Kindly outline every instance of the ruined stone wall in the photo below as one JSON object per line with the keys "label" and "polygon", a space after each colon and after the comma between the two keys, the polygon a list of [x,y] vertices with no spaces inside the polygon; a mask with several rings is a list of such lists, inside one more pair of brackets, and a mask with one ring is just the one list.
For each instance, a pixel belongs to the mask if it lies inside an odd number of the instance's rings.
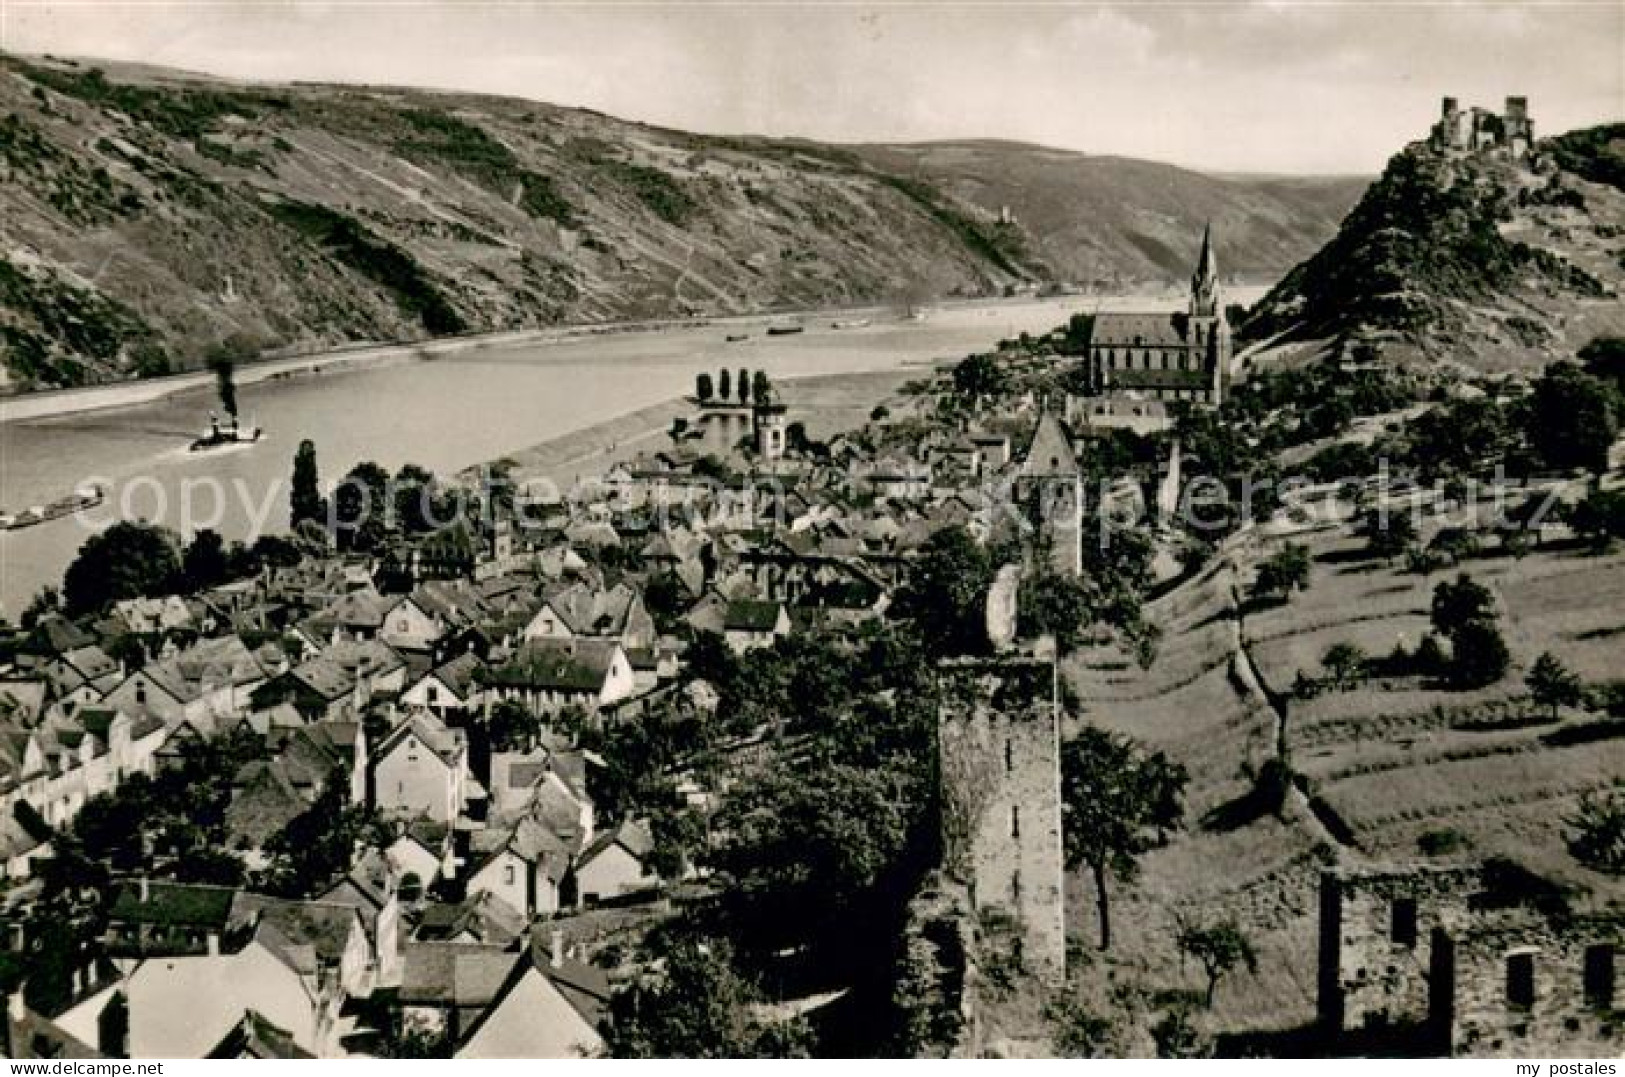
{"label": "ruined stone wall", "polygon": [[1464,892],[1472,886],[1476,868],[1324,873],[1322,881],[1321,1019],[1333,1027],[1348,1031],[1388,1026],[1420,1026],[1428,1021],[1430,973],[1438,931],[1458,927],[1465,912]]}
{"label": "ruined stone wall", "polygon": [[[1332,870],[1322,876],[1321,915],[1320,1017],[1325,1028],[1356,1038],[1387,1030],[1410,1045],[1443,1054],[1501,1056],[1516,1054],[1616,1055],[1625,1041],[1625,1017],[1617,984],[1623,918],[1619,913],[1585,918],[1531,903],[1507,904],[1492,898],[1485,866]],[[1527,1000],[1513,984],[1515,960],[1531,970]]]}
{"label": "ruined stone wall", "polygon": [[1054,981],[1065,977],[1064,876],[1059,759],[1058,692],[1053,658],[1012,657],[947,663],[942,672],[948,679],[939,726],[943,777],[945,867],[965,877],[975,909],[1001,908],[1019,923],[1023,964],[1029,972]]}
{"label": "ruined stone wall", "polygon": [[[1495,917],[1464,932],[1455,947],[1455,987],[1451,1038],[1452,1054],[1473,1056],[1541,1055],[1618,1057],[1625,1048],[1625,1010],[1617,985],[1621,922],[1602,920],[1548,921],[1542,916],[1528,914]],[[1595,947],[1612,947],[1615,981],[1612,1004],[1587,997],[1585,971],[1588,951]],[[1515,954],[1525,955],[1532,969],[1533,1000],[1525,1006],[1509,997],[1509,962]]]}

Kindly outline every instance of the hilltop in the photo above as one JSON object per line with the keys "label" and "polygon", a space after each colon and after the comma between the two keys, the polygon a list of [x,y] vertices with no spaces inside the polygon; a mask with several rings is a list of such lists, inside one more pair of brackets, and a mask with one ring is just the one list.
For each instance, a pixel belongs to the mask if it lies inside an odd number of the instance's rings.
{"label": "hilltop", "polygon": [[1353,358],[1381,353],[1404,360],[1443,361],[1476,373],[1526,369],[1572,354],[1591,339],[1625,331],[1625,307],[1619,295],[1625,283],[1625,124],[1579,130],[1537,143],[1526,160],[1492,152],[1445,152],[1418,141],[1395,155],[1324,248],[1291,271],[1253,310],[1243,332],[1251,340],[1310,345],[1311,354],[1326,347]]}
{"label": "hilltop", "polygon": [[[930,147],[916,169],[905,148],[852,150],[796,140],[699,136],[532,101],[397,88],[248,84],[139,66],[0,56],[0,212],[8,224],[0,262],[0,327],[9,389],[91,384],[194,368],[217,353],[241,359],[361,340],[406,340],[468,331],[913,301],[951,295],[986,295],[1068,279],[1137,282],[1182,279],[1203,219],[1232,223],[1233,267],[1274,277],[1325,239],[1356,186],[1305,181],[1211,179],[1165,165],[991,145],[976,152],[977,167],[1021,179],[1020,198],[987,184],[975,191]],[[1014,205],[1017,222],[999,223],[1000,204]]]}
{"label": "hilltop", "polygon": [[1211,223],[1222,244],[1224,273],[1236,279],[1272,283],[1305,251],[1329,237],[1369,183],[1370,177],[1213,176],[1161,163],[996,140],[967,140],[905,145],[866,145],[854,151],[875,166],[920,178],[991,215],[1005,207],[1034,240],[1034,249],[1061,278],[1102,289],[1145,280],[1184,282],[1194,262],[1204,224]]}

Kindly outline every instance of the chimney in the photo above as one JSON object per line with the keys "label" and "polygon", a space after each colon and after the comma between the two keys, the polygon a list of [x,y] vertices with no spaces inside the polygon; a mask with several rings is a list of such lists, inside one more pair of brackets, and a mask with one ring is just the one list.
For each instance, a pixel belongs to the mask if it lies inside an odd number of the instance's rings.
{"label": "chimney", "polygon": [[550,938],[551,946],[550,962],[552,967],[557,968],[563,965],[565,956],[564,939],[562,930],[556,928],[552,930]]}

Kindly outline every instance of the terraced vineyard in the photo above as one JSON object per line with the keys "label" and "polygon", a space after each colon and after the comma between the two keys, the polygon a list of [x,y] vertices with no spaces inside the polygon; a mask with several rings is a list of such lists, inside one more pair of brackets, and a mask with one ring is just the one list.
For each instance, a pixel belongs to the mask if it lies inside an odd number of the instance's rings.
{"label": "terraced vineyard", "polygon": [[[1625,554],[1598,555],[1573,545],[1532,551],[1520,558],[1485,555],[1423,577],[1369,556],[1348,522],[1301,529],[1279,521],[1233,538],[1214,565],[1151,605],[1149,613],[1165,630],[1158,657],[1147,671],[1109,644],[1082,650],[1065,667],[1084,721],[1133,736],[1189,768],[1186,826],[1168,845],[1145,856],[1140,878],[1114,895],[1117,947],[1108,962],[1117,989],[1129,983],[1145,998],[1199,987],[1199,970],[1181,962],[1173,940],[1179,922],[1232,916],[1252,938],[1260,959],[1257,976],[1240,971],[1220,985],[1213,1016],[1216,1028],[1257,1031],[1301,1028],[1314,1018],[1318,875],[1326,864],[1506,856],[1562,884],[1591,890],[1609,883],[1576,863],[1566,850],[1564,821],[1587,791],[1617,787],[1625,770],[1625,722],[1577,707],[1554,719],[1531,701],[1522,677],[1539,654],[1549,650],[1592,687],[1618,677],[1625,629]],[[1298,674],[1320,679],[1322,657],[1334,644],[1353,643],[1374,660],[1415,647],[1428,632],[1433,586],[1463,570],[1492,589],[1513,662],[1508,674],[1488,689],[1453,691],[1420,677],[1372,676],[1356,689],[1295,698]],[[1286,539],[1307,544],[1314,560],[1310,587],[1287,604],[1257,609],[1243,598],[1256,565]],[[1077,877],[1069,894],[1073,933],[1086,947],[1094,942],[1094,897],[1088,878]],[[1275,815],[1257,775],[1277,756],[1288,760],[1296,781]],[[1423,534],[1441,523],[1424,515]]]}

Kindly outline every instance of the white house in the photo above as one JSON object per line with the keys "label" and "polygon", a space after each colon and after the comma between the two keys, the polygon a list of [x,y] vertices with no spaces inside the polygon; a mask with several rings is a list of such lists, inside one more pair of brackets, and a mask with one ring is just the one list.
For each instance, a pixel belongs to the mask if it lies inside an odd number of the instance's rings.
{"label": "white house", "polygon": [[464,653],[432,670],[414,682],[402,693],[401,702],[405,706],[429,711],[442,718],[472,714],[477,711],[484,699],[480,678],[487,665],[476,653]]}
{"label": "white house", "polygon": [[791,628],[790,618],[783,604],[778,602],[750,599],[737,599],[727,604],[723,621],[723,634],[731,650],[736,654],[743,654],[754,649],[772,646],[777,639],[789,635]]}
{"label": "white house", "polygon": [[420,817],[449,826],[460,816],[466,800],[477,789],[468,773],[467,740],[462,730],[450,729],[432,715],[419,712],[409,717],[384,740],[377,751],[374,772],[374,797],[379,812],[414,818]]}
{"label": "white house", "polygon": [[466,886],[469,897],[488,893],[526,918],[553,915],[560,909],[560,889],[576,849],[571,835],[558,835],[538,820],[526,818],[512,827],[476,832],[471,853],[474,864]]}
{"label": "white house", "polygon": [[576,867],[576,887],[579,904],[590,904],[651,890],[659,886],[661,880],[646,864],[654,847],[648,821],[626,821],[613,831],[602,834],[582,852]]}
{"label": "white house", "polygon": [[489,701],[515,700],[541,714],[554,714],[575,705],[591,713],[632,695],[637,685],[634,670],[621,644],[613,639],[536,639],[525,642],[510,660],[490,670],[486,677]]}

